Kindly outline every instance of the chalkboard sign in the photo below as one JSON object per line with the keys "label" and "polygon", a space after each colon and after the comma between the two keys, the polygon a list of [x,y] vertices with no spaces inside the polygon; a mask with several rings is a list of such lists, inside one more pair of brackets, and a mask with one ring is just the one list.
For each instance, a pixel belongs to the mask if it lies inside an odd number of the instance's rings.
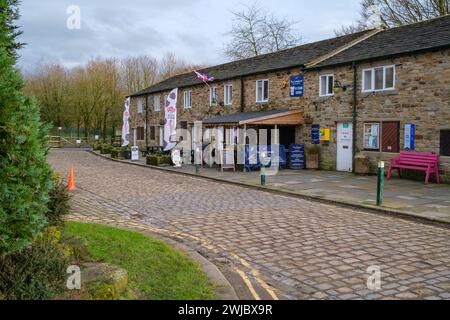
{"label": "chalkboard sign", "polygon": [[293,170],[301,170],[305,168],[305,158],[304,153],[305,149],[303,144],[292,144],[291,143],[290,148],[289,168]]}

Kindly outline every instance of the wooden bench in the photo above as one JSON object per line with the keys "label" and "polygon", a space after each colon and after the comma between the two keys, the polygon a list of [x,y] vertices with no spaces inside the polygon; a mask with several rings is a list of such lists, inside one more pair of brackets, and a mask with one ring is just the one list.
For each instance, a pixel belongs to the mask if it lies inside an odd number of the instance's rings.
{"label": "wooden bench", "polygon": [[429,179],[431,174],[435,174],[437,183],[440,184],[439,169],[439,155],[431,153],[410,152],[405,151],[401,152],[399,157],[394,158],[390,161],[390,165],[388,173],[388,179],[391,179],[393,169],[398,169],[400,174],[400,169],[404,169],[422,171],[426,172],[425,184],[429,184]]}

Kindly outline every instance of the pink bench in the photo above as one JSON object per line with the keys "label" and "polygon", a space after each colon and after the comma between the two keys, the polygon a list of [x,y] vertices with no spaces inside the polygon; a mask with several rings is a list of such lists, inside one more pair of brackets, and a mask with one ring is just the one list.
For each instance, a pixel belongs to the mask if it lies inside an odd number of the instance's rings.
{"label": "pink bench", "polygon": [[426,172],[425,184],[429,184],[429,179],[431,174],[435,174],[437,183],[440,184],[439,169],[439,155],[430,153],[407,152],[405,151],[400,153],[400,157],[393,158],[390,162],[390,165],[388,175],[388,179],[391,179],[393,169],[398,169],[400,174],[400,169],[405,169],[422,171]]}

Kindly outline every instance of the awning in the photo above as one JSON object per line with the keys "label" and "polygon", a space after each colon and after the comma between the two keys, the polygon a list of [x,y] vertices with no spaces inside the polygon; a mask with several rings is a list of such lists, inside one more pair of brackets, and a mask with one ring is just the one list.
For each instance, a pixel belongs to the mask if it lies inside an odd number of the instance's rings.
{"label": "awning", "polygon": [[230,115],[206,120],[202,122],[205,125],[240,125],[238,126],[247,125],[299,125],[304,124],[304,114],[303,110],[273,110],[271,111],[252,112],[244,113],[238,113]]}

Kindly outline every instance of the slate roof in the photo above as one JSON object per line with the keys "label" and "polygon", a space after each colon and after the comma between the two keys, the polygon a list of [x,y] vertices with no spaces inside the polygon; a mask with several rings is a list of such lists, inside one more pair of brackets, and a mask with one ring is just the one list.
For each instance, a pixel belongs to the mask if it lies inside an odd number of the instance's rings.
{"label": "slate roof", "polygon": [[[450,15],[439,18],[382,31],[330,58],[310,68],[318,68],[369,60],[385,58],[402,54],[412,53],[450,47]],[[307,44],[297,47],[255,57],[236,61],[199,70],[213,77],[218,81],[236,78],[243,76],[280,70],[296,67],[302,68],[309,62],[346,45],[374,30],[368,30],[362,32]],[[175,76],[136,93],[130,96],[136,96],[148,94],[201,84],[202,82],[196,78],[193,72]]]}
{"label": "slate roof", "polygon": [[352,47],[311,68],[331,66],[353,62],[364,61],[376,59],[385,58],[402,54],[414,53],[436,49],[450,47],[450,15],[426,21],[394,28],[383,31]]}
{"label": "slate roof", "polygon": [[[303,45],[297,47],[255,57],[236,61],[199,70],[213,77],[219,81],[260,73],[297,67],[301,68],[310,61],[318,57],[344,46],[372,31],[368,30],[362,32]],[[136,96],[164,91],[179,87],[185,87],[195,85],[202,84],[202,81],[198,80],[193,71],[175,76],[134,94],[130,96]]]}
{"label": "slate roof", "polygon": [[204,124],[216,124],[237,123],[249,120],[256,118],[260,118],[274,115],[284,113],[291,110],[272,110],[270,111],[247,112],[245,113],[237,113],[230,115],[214,118],[203,121],[201,122]]}

